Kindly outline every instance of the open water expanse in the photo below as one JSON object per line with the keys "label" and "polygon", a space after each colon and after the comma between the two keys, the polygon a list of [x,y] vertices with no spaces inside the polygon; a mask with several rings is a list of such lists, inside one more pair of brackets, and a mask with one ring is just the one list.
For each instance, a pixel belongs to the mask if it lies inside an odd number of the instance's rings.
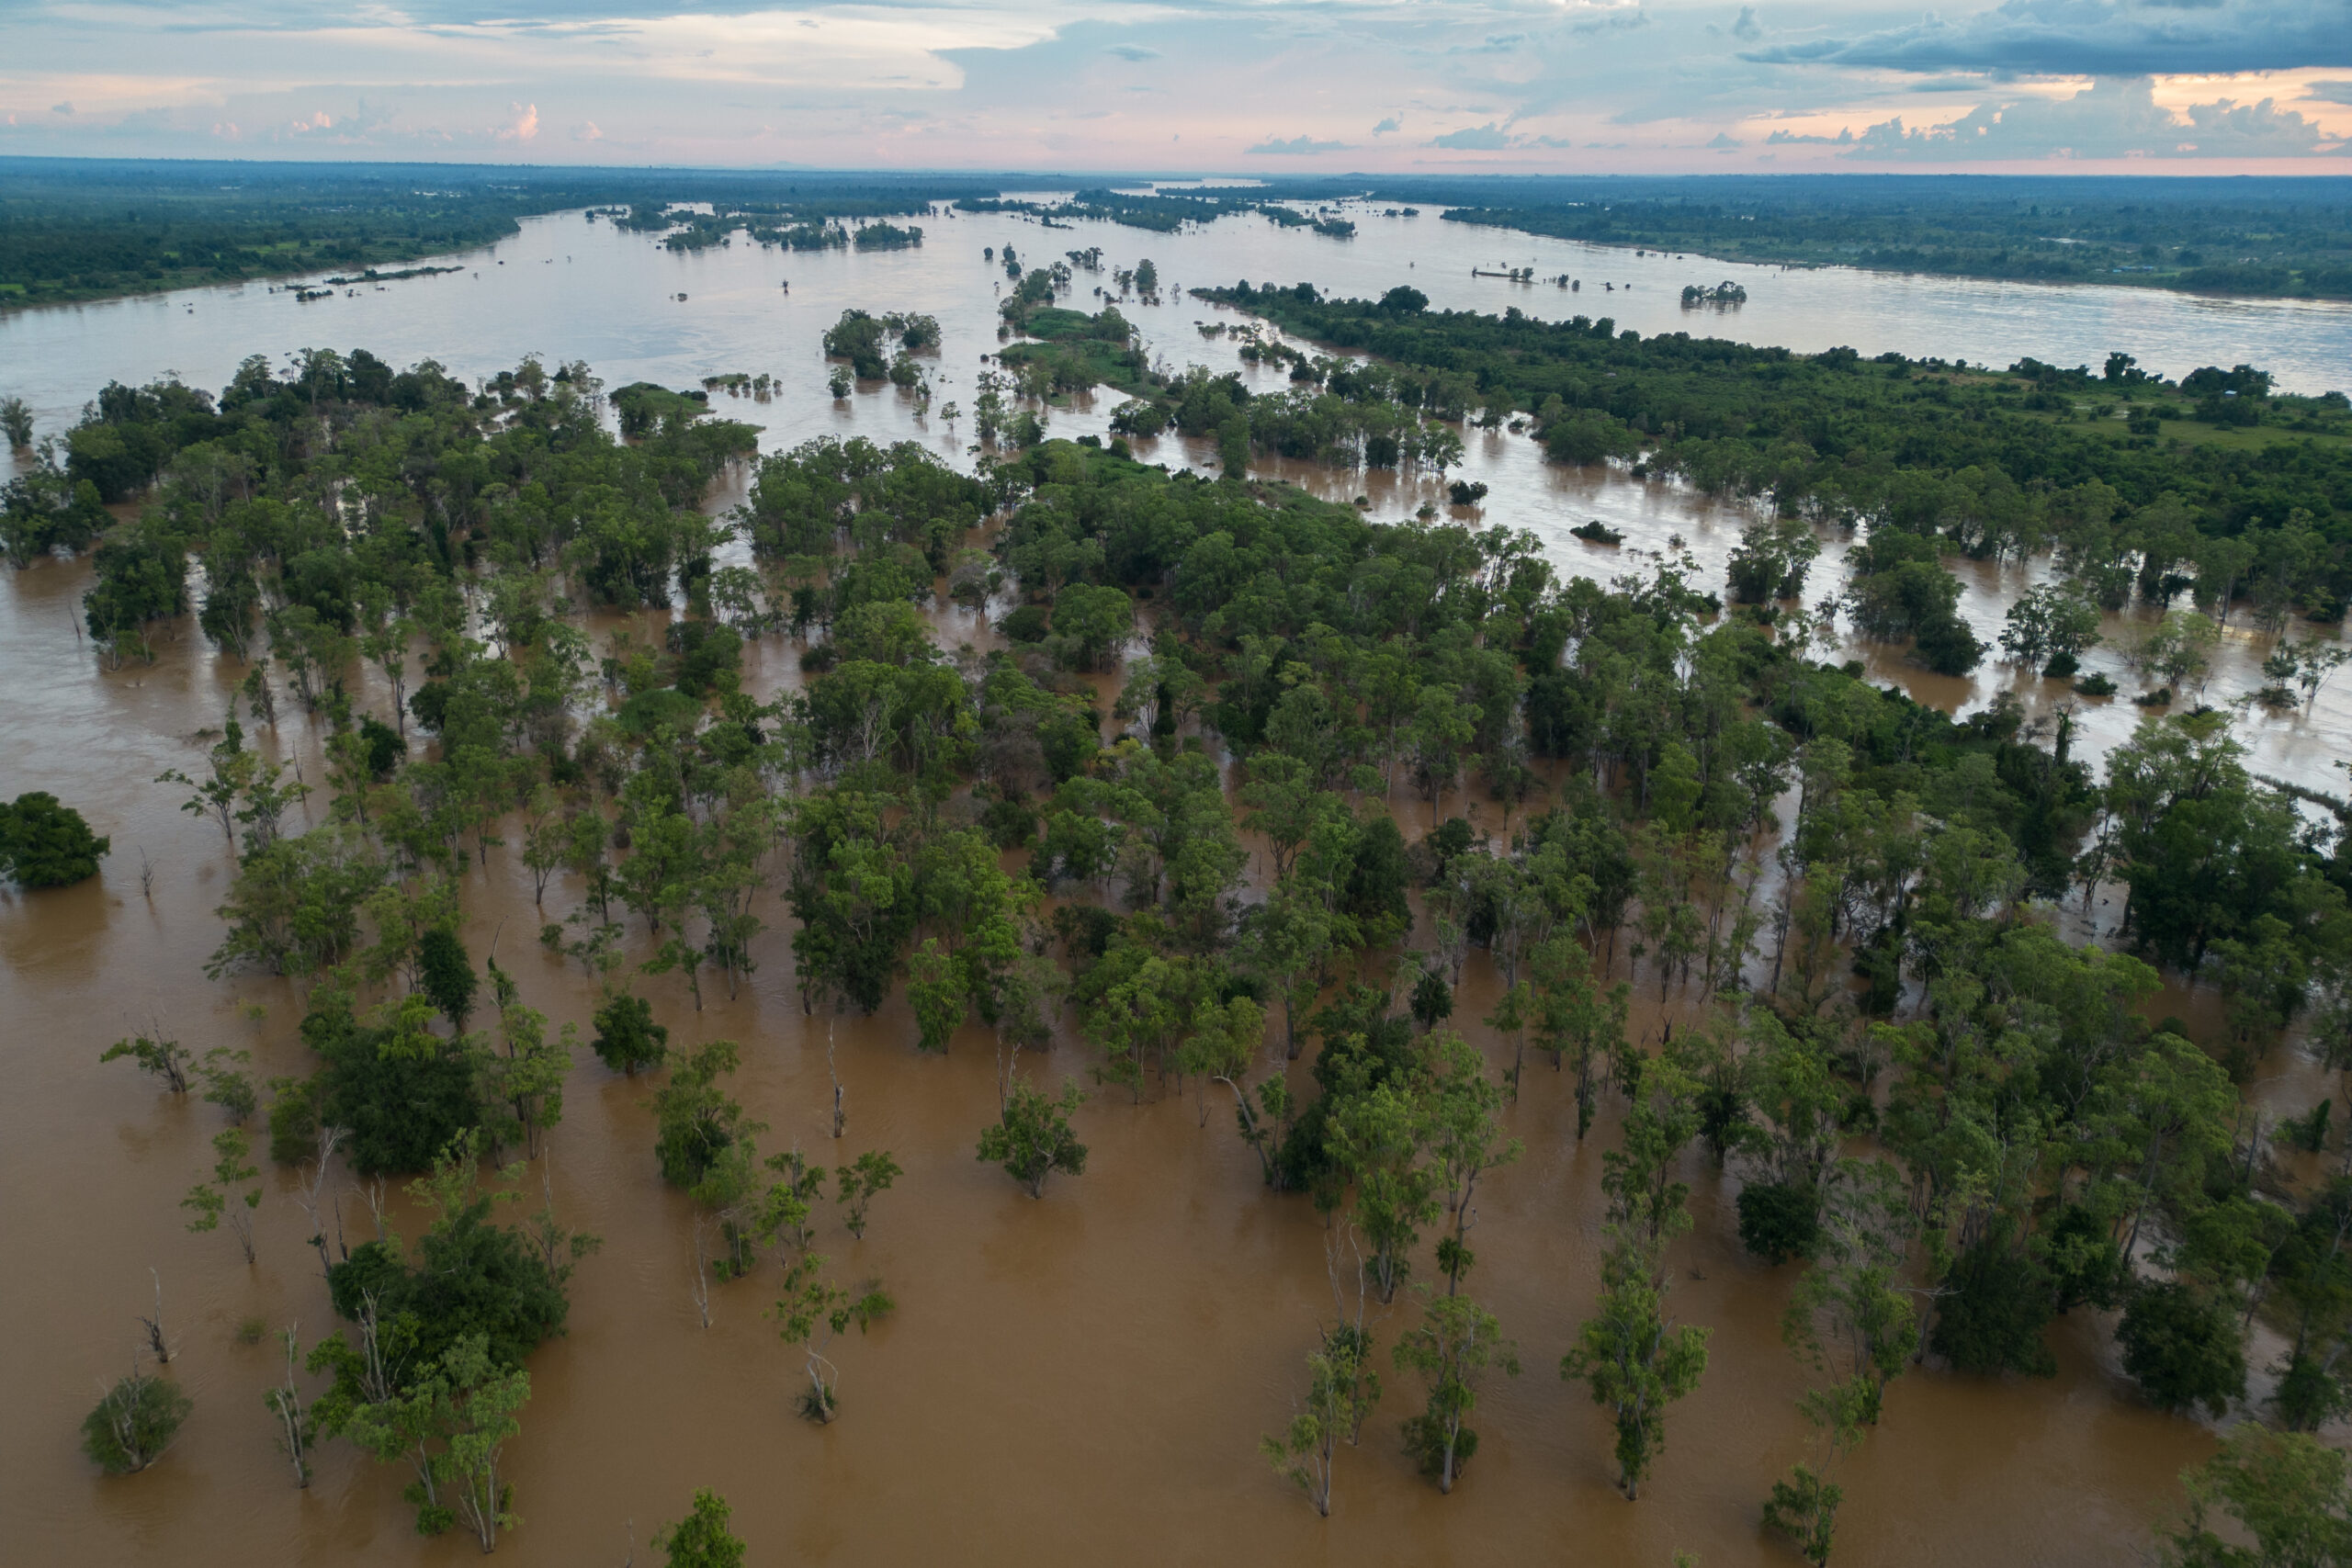
{"label": "open water expanse", "polygon": [[[690,1204],[657,1179],[646,1082],[614,1077],[583,1051],[541,1170],[566,1220],[605,1239],[575,1277],[570,1334],[535,1355],[523,1434],[507,1450],[523,1524],[501,1550],[522,1563],[621,1564],[703,1484],[725,1494],[760,1562],[1665,1564],[1687,1549],[1709,1565],[1798,1561],[1756,1522],[1769,1483],[1805,1452],[1780,1318],[1795,1269],[1766,1270],[1737,1247],[1733,1179],[1690,1157],[1697,1235],[1679,1250],[1678,1314],[1715,1329],[1707,1379],[1672,1415],[1668,1449],[1635,1506],[1616,1494],[1600,1414],[1555,1371],[1598,1283],[1600,1152],[1616,1142],[1612,1117],[1579,1146],[1568,1087],[1536,1068],[1508,1120],[1529,1154],[1480,1189],[1479,1274],[1527,1369],[1483,1394],[1478,1460],[1451,1498],[1416,1478],[1393,1437],[1409,1397],[1403,1377],[1342,1464],[1334,1517],[1320,1521],[1256,1456],[1256,1438],[1286,1424],[1317,1316],[1330,1311],[1322,1226],[1304,1201],[1269,1200],[1222,1104],[1099,1096],[1079,1113],[1090,1166],[1035,1203],[970,1150],[995,1101],[989,1037],[970,1027],[944,1057],[919,1058],[902,999],[870,1019],[801,1014],[783,912],[772,908],[751,984],[695,1014],[676,983],[647,985],[677,1044],[729,1037],[746,1046],[735,1089],[775,1148],[795,1142],[834,1162],[888,1147],[907,1168],[863,1241],[822,1235],[843,1277],[881,1276],[901,1304],[887,1325],[842,1347],[843,1418],[816,1430],[790,1409],[798,1364],[764,1319],[775,1270],[714,1291],[711,1327],[697,1321]],[[308,1491],[291,1488],[260,1402],[276,1350],[234,1342],[249,1315],[316,1339],[334,1326],[288,1176],[268,1177],[254,1271],[225,1235],[187,1235],[175,1199],[209,1163],[214,1109],[170,1102],[101,1048],[157,1026],[193,1047],[247,1047],[257,1077],[303,1070],[296,988],[266,977],[203,978],[231,870],[220,837],[154,775],[195,765],[239,672],[188,632],[153,664],[104,672],[73,632],[87,561],[10,572],[0,601],[0,795],[53,790],[114,840],[102,878],[35,898],[0,893],[0,1175],[11,1198],[0,1319],[0,1562],[51,1564],[444,1564],[475,1557],[462,1535],[420,1542],[390,1469],[331,1444]],[[1249,276],[1366,295],[1409,281],[1441,306],[1615,316],[1621,325],[2005,364],[2019,355],[2091,365],[2119,348],[2165,372],[2251,361],[2301,391],[2352,381],[2352,310],[1650,259],[1491,231],[1357,213],[1359,238],[1336,242],[1249,217],[1176,235],[997,216],[930,220],[919,252],[792,254],[737,245],[683,256],[571,213],[460,260],[463,270],[304,302],[259,284],[0,317],[0,393],[21,392],[57,434],[102,384],[166,373],[217,389],[244,356],[327,344],[481,376],[533,355],[589,362],[608,386],[738,372],[781,377],[780,395],[713,403],[762,426],[770,451],[824,434],[919,440],[964,463],[971,433],[940,418],[997,348],[995,246],[1036,262],[1099,243],[1106,255],[1069,303],[1146,255],[1161,270],[1164,304],[1121,303],[1168,364],[1240,367],[1182,288]],[[1869,1564],[2136,1563],[2211,1429],[2144,1408],[2112,1363],[2104,1327],[2080,1311],[2052,1331],[2059,1374],[2042,1382],[1906,1375],[1890,1392],[1887,1422],[1845,1466],[1838,1561]],[[1612,469],[1550,466],[1528,437],[1470,432],[1464,475],[1492,487],[1476,521],[1535,530],[1567,571],[1611,577],[1679,533],[1719,583],[1746,513]],[[197,1413],[168,1460],[133,1481],[99,1479],[74,1446],[97,1380],[119,1375],[154,1269]],[[469,874],[469,947],[496,950],[532,1005],[585,1029],[593,987],[528,937],[576,896],[559,883],[541,909],[511,851]],[[933,312],[944,328],[929,417],[895,390],[830,399],[818,336],[847,307]],[[2350,679],[2305,714],[2242,721],[2259,770],[2340,792]],[[1856,649],[1882,676],[1956,710],[2012,686],[2041,715],[2065,694],[1994,663],[1960,682],[1927,676],[1883,649]],[[1393,519],[1439,497],[1432,483],[1280,464],[1267,470]],[[1980,637],[2042,567],[1957,562]],[[748,682],[764,694],[797,682],[796,650],[771,637],[747,654]],[[2081,705],[2082,747],[2111,747],[2139,716],[2122,699]],[[1750,290],[1741,312],[1683,315],[1679,288],[1732,276]],[[2233,632],[2206,699],[2251,691],[2259,646]],[[1478,264],[1580,276],[1577,294],[1470,276]],[[2302,1067],[2277,1053],[2256,1098],[2315,1099]],[[311,727],[289,719],[276,738],[314,782],[323,775]],[[1698,1003],[1650,987],[1634,1026],[1653,1032]],[[1456,1018],[1490,1012],[1498,983],[1476,954]],[[1114,398],[1053,412],[1055,434],[1102,432]],[[829,1046],[847,1092],[848,1136],[831,1142]],[[1838,587],[1844,540],[1829,537],[1809,596]],[[1567,536],[1592,516],[1627,533],[1617,551]],[[940,640],[988,642],[983,624],[943,609]],[[1209,460],[1171,437],[1137,454],[1173,468]],[[374,1233],[366,1205],[347,1194],[341,1224],[353,1243]],[[1045,1072],[1082,1072],[1084,1048],[1066,1040]],[[2206,998],[2170,994],[2160,1007],[2203,1021]]]}

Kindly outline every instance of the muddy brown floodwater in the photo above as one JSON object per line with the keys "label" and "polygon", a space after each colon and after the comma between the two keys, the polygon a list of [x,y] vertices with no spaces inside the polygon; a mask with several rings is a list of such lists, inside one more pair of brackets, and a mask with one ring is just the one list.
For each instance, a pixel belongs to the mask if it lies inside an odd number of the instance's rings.
{"label": "muddy brown floodwater", "polygon": [[[1332,1313],[1321,1225],[1304,1199],[1269,1197],[1224,1101],[1097,1095],[1078,1115],[1090,1165],[1034,1202],[972,1151],[997,1102],[990,1040],[967,1028],[944,1057],[921,1058],[902,1002],[873,1017],[805,1018],[794,992],[786,915],[772,899],[750,984],[696,1014],[674,980],[646,984],[677,1043],[731,1037],[745,1048],[733,1089],[767,1134],[832,1163],[887,1147],[907,1170],[859,1243],[831,1224],[818,1243],[843,1278],[880,1277],[900,1303],[893,1318],[839,1348],[844,1415],[820,1430],[792,1413],[798,1363],[765,1322],[775,1267],[712,1291],[712,1326],[698,1324],[690,1205],[657,1179],[646,1080],[616,1078],[582,1050],[541,1169],[563,1219],[605,1239],[575,1276],[570,1333],[531,1358],[532,1396],[509,1457],[522,1525],[501,1549],[524,1563],[619,1564],[705,1485],[726,1495],[757,1562],[1795,1562],[1758,1521],[1769,1483],[1806,1451],[1779,1318],[1795,1270],[1761,1269],[1736,1246],[1733,1180],[1690,1158],[1697,1232],[1675,1249],[1674,1311],[1714,1331],[1706,1379],[1669,1416],[1667,1451],[1636,1506],[1616,1495],[1602,1416],[1555,1369],[1597,1292],[1600,1152],[1618,1138],[1612,1112],[1579,1147],[1567,1086],[1539,1066],[1507,1119],[1528,1156],[1482,1185],[1473,1288],[1496,1309],[1525,1367],[1482,1395],[1479,1455],[1451,1498],[1415,1476],[1395,1437],[1416,1390],[1396,1373],[1321,1521],[1254,1451],[1290,1416],[1317,1321]],[[209,1167],[215,1109],[169,1100],[102,1047],[159,1027],[192,1048],[248,1048],[257,1077],[307,1070],[296,987],[262,977],[203,978],[231,870],[220,836],[153,777],[197,765],[238,674],[187,633],[153,664],[102,672],[73,630],[88,563],[46,561],[0,587],[0,797],[44,788],[80,808],[114,846],[100,879],[38,897],[0,893],[0,1169],[8,1201],[0,1335],[0,1560],[43,1564],[450,1564],[476,1555],[465,1539],[417,1540],[394,1472],[330,1443],[307,1492],[292,1488],[260,1400],[276,1348],[236,1342],[241,1324],[297,1325],[306,1345],[334,1326],[288,1174],[269,1173],[253,1269],[225,1235],[189,1235],[176,1200]],[[1371,219],[1352,249],[1232,224],[1177,237],[1104,230],[1075,242],[1011,219],[944,220],[922,253],[783,257],[740,250],[682,258],[575,218],[540,220],[456,276],[303,307],[254,287],[0,319],[0,352],[54,433],[107,377],[141,381],[173,366],[217,388],[246,352],[328,341],[480,374],[531,350],[589,357],[611,382],[789,367],[791,396],[724,407],[769,424],[768,450],[825,432],[915,439],[967,461],[956,430],[888,394],[819,400],[815,336],[846,305],[937,310],[948,333],[940,396],[968,399],[976,352],[993,352],[994,280],[980,244],[1105,243],[1116,265],[1152,254],[1182,282],[1306,276],[1351,293],[1416,279],[1451,304],[1500,307],[1464,270],[1498,243],[1583,270],[1631,262],[1613,253]],[[1853,1563],[2135,1563],[2212,1431],[2144,1409],[2111,1361],[2107,1325],[2080,1311],[2055,1327],[2056,1378],[1982,1382],[1919,1370],[1894,1384],[1883,1425],[1846,1465],[1838,1559]],[[1743,337],[2001,357],[2011,346],[2064,358],[2164,344],[2167,368],[2253,356],[2314,382],[2352,315],[2153,296],[1818,274],[1756,281]],[[1526,437],[1472,435],[1466,473],[1495,488],[1477,522],[1535,528],[1566,570],[1608,578],[1680,532],[1715,574],[1747,513],[1617,471],[1549,466]],[[77,1452],[79,1419],[128,1360],[153,1269],[195,1415],[168,1458],[140,1477],[103,1480]],[[593,987],[532,940],[575,896],[559,883],[542,917],[518,861],[500,851],[466,883],[469,947],[496,950],[530,1004],[585,1030]],[[2348,679],[2307,717],[2252,718],[2244,729],[2262,769],[2326,789],[2352,710]],[[1168,360],[1239,368],[1229,344],[1192,331],[1208,309],[1178,296],[1129,310]],[[1275,468],[1393,518],[1436,496],[1432,484]],[[1883,649],[1855,649],[1884,678],[1951,709],[1986,703],[2010,675],[1939,682]],[[1967,564],[1965,612],[1989,641],[2007,602],[2043,569]],[[2281,1051],[2253,1099],[2294,1110],[2326,1091]],[[2096,754],[2128,734],[2137,710],[2115,701],[2085,708],[2083,749]],[[2212,701],[2252,688],[2259,647],[2236,638],[2216,669]],[[751,679],[769,690],[796,679],[794,651],[771,638],[750,654]],[[1497,980],[1474,954],[1457,1020],[1491,1011]],[[1589,515],[1627,531],[1626,551],[1599,551],[1566,536]],[[1114,399],[1056,413],[1057,434],[1102,430]],[[310,727],[290,717],[274,738],[321,780]],[[829,1044],[847,1093],[847,1137],[831,1141]],[[1067,1035],[1037,1071],[1080,1076],[1089,1058]],[[1829,538],[1810,593],[1835,591],[1842,541]],[[347,1183],[340,1224],[354,1242],[374,1233]],[[988,640],[969,617],[944,612],[941,641]],[[1617,313],[1655,331],[1648,281]],[[2064,694],[2028,678],[2016,682],[2039,714]],[[1402,1297],[1378,1326],[1384,1351],[1410,1313]],[[1203,463],[1170,439],[1151,460]],[[1649,983],[1636,1029],[1662,1023]]]}
{"label": "muddy brown floodwater", "polygon": [[[1601,1416],[1555,1369],[1597,1290],[1600,1152],[1616,1140],[1613,1114],[1579,1147],[1566,1084],[1539,1066],[1507,1121],[1529,1153],[1482,1188],[1475,1286],[1498,1312],[1526,1368],[1483,1395],[1479,1457],[1451,1498],[1415,1476],[1394,1436],[1414,1390],[1396,1373],[1361,1448],[1343,1456],[1334,1517],[1322,1521],[1257,1458],[1256,1439],[1287,1422],[1317,1320],[1332,1313],[1321,1225],[1304,1199],[1269,1197],[1224,1101],[1097,1094],[1079,1114],[1090,1166],[1035,1202],[971,1152],[996,1103],[989,1037],[967,1028],[944,1057],[919,1057],[902,1003],[870,1018],[801,1015],[782,911],[772,904],[751,983],[696,1015],[674,982],[649,987],[677,1043],[731,1037],[745,1047],[734,1089],[776,1146],[833,1160],[888,1147],[907,1169],[858,1243],[831,1224],[818,1243],[845,1277],[879,1276],[901,1303],[892,1319],[839,1348],[844,1416],[820,1430],[792,1413],[797,1362],[765,1322],[775,1267],[712,1291],[713,1325],[698,1326],[689,1203],[657,1178],[646,1080],[615,1077],[583,1050],[532,1192],[549,1182],[563,1219],[605,1238],[575,1277],[570,1332],[532,1357],[533,1396],[509,1455],[522,1525],[501,1549],[525,1562],[618,1563],[704,1484],[726,1495],[759,1562],[1545,1562],[1795,1561],[1758,1522],[1769,1483],[1805,1451],[1779,1318],[1795,1270],[1761,1269],[1737,1247],[1731,1181],[1690,1157],[1696,1233],[1674,1251],[1676,1312],[1715,1331],[1706,1380],[1671,1416],[1667,1451],[1637,1506],[1616,1495]],[[417,1540],[391,1471],[330,1443],[309,1491],[291,1487],[260,1401],[276,1348],[236,1342],[248,1318],[314,1339],[334,1325],[287,1173],[270,1172],[252,1269],[225,1235],[187,1235],[175,1199],[206,1168],[216,1110],[172,1100],[97,1052],[117,1036],[158,1025],[191,1047],[245,1046],[260,1076],[305,1070],[296,987],[266,977],[202,978],[230,870],[220,836],[151,779],[201,756],[191,732],[220,718],[233,672],[186,639],[151,666],[101,672],[69,629],[87,566],[55,561],[17,575],[0,599],[0,667],[8,671],[6,791],[46,787],[81,807],[114,842],[101,879],[0,905],[0,1016],[6,1019],[0,1144],[11,1201],[0,1332],[8,1420],[0,1428],[0,1508],[11,1561],[51,1563],[439,1563],[474,1556],[465,1539]],[[1917,1371],[1894,1386],[1886,1423],[1849,1463],[1839,1557],[1859,1563],[2132,1563],[2211,1432],[2141,1406],[2107,1357],[2101,1325],[2082,1313],[2057,1326],[2055,1380],[1983,1382]],[[154,1269],[195,1415],[165,1461],[136,1478],[102,1479],[76,1451],[76,1427],[98,1384],[125,1370]],[[528,877],[506,852],[468,875],[469,945],[496,949],[531,1004],[586,1029],[591,985],[537,946]],[[752,680],[769,689],[794,678],[792,652],[771,638],[753,652]],[[1491,1011],[1497,979],[1474,954],[1458,1017]],[[847,1137],[829,1139],[829,1042],[847,1091]],[[373,1235],[367,1207],[345,1184],[341,1225],[353,1241]],[[1082,1074],[1083,1048],[1065,1038],[1036,1071]],[[939,631],[951,646],[978,628],[950,613]],[[1379,1326],[1384,1347],[1408,1315],[1403,1296]],[[1661,1021],[1646,985],[1641,1029]]]}

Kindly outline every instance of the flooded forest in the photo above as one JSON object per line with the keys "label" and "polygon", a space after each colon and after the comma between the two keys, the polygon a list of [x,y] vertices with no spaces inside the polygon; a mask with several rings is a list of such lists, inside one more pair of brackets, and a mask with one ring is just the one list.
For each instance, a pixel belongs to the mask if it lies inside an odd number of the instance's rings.
{"label": "flooded forest", "polygon": [[[155,372],[86,387],[80,416],[13,431],[0,612],[0,982],[12,1084],[0,1122],[16,1201],[2,1472],[13,1540],[40,1561],[145,1562],[1129,1561],[2256,1563],[2352,1561],[2341,1438],[2352,1402],[2352,909],[2344,840],[2352,407],[2253,367],[2008,366],[1623,329],[1581,289],[1548,321],[1388,263],[1380,287],[1220,283],[1169,234],[1152,261],[1050,250],[1052,213],[1005,208],[763,260],[549,220],[503,254],[560,270],[583,227],[633,266],[767,268],[758,308],[814,298],[789,361],[696,339],[707,378],[630,378],[551,350],[473,367],[449,350],[243,344],[218,386]],[[1267,228],[1266,244],[1381,245],[1380,214],[1360,212]],[[952,267],[952,310],[908,280]]]}

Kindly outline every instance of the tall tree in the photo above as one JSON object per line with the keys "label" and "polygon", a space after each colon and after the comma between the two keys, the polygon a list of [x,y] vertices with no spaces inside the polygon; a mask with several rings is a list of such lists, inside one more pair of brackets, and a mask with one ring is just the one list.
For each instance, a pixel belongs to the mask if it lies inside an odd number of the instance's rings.
{"label": "tall tree", "polygon": [[1404,1423],[1405,1444],[1425,1475],[1437,1482],[1441,1493],[1450,1495],[1462,1468],[1476,1452],[1479,1438],[1466,1421],[1476,1406],[1478,1386],[1489,1368],[1515,1377],[1521,1370],[1513,1344],[1502,1338],[1498,1318],[1470,1297],[1458,1294],[1436,1295],[1431,1285],[1415,1287],[1422,1298],[1422,1322],[1403,1333],[1392,1352],[1397,1370],[1414,1371],[1422,1377],[1428,1394],[1423,1412]]}
{"label": "tall tree", "polygon": [[1614,1429],[1620,1487],[1632,1501],[1663,1446],[1666,1407],[1694,1391],[1707,1365],[1709,1329],[1676,1323],[1667,1314],[1654,1246],[1640,1235],[1617,1229],[1603,1264],[1602,1290],[1597,1314],[1581,1326],[1577,1346],[1560,1362],[1563,1379],[1585,1381],[1594,1403],[1609,1411]]}

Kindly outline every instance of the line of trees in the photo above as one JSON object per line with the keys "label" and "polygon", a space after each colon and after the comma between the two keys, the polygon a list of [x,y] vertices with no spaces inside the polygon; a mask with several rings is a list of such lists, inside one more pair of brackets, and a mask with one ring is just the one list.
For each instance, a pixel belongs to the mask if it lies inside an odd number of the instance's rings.
{"label": "line of trees", "polygon": [[[2263,446],[2166,443],[2125,434],[2096,416],[2134,398],[2153,399],[2168,417],[2271,425],[2313,436],[2352,431],[2352,408],[2339,392],[2314,399],[2275,396],[2260,371],[2205,367],[2171,387],[2154,382],[2120,354],[2098,375],[2023,360],[2000,376],[1890,353],[1866,361],[1848,348],[1810,355],[1670,333],[1645,340],[1605,318],[1557,321],[1429,310],[1416,290],[1394,289],[1379,301],[1327,299],[1312,289],[1245,283],[1195,293],[1262,317],[1298,336],[1373,354],[1408,376],[1444,372],[1474,377],[1477,402],[1529,416],[1553,458],[1585,463],[1625,457],[1642,472],[1678,475],[1706,493],[1769,502],[1777,515],[1866,528],[1925,540],[1928,552],[1997,558],[2053,551],[2084,597],[2112,610],[2137,595],[2165,604],[2184,593],[2224,617],[2240,603],[2274,632],[2301,614],[2338,620],[2352,592],[2352,515],[2343,505],[2348,449],[2337,443],[2282,438]],[[1898,637],[1939,621],[1933,585],[1903,577],[1907,556],[1875,565],[1897,579],[1857,603]]]}

